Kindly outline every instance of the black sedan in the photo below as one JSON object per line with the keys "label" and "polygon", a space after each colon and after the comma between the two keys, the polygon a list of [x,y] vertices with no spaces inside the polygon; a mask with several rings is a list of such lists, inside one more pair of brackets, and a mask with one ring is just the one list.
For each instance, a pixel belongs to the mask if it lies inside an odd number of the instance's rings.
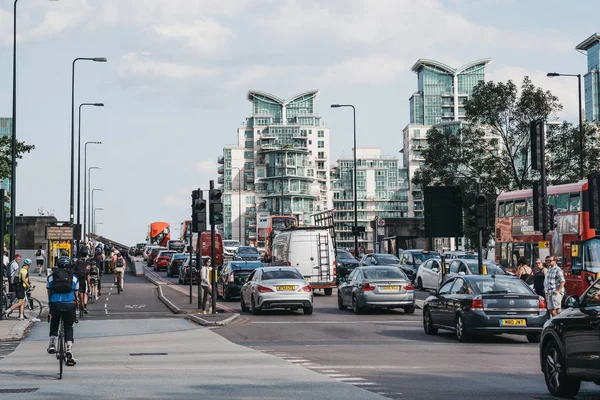
{"label": "black sedan", "polygon": [[600,386],[600,280],[596,280],[581,297],[568,297],[566,301],[567,309],[545,323],[541,337],[540,348],[540,361],[547,388],[553,396],[570,398],[577,395],[582,381],[593,381]]}
{"label": "black sedan", "polygon": [[231,298],[240,298],[241,288],[246,281],[246,279],[255,269],[264,267],[263,263],[259,261],[230,261],[220,271],[217,282],[217,296],[222,297],[224,301],[230,301]]}
{"label": "black sedan", "polygon": [[257,249],[253,246],[240,246],[236,251],[233,256],[233,260],[240,261],[246,260],[249,261],[261,261],[261,256]]}
{"label": "black sedan", "polygon": [[473,334],[515,334],[526,335],[529,342],[538,342],[543,325],[547,319],[546,302],[529,288],[522,280],[508,276],[474,275],[468,275],[452,278],[442,285],[439,290],[425,300],[423,308],[423,326],[426,334],[436,334],[439,328],[455,331],[457,339],[461,342],[467,342]]}
{"label": "black sedan", "polygon": [[351,253],[346,250],[342,249],[336,249],[337,274],[339,278],[346,278],[355,268],[359,266],[359,262]]}

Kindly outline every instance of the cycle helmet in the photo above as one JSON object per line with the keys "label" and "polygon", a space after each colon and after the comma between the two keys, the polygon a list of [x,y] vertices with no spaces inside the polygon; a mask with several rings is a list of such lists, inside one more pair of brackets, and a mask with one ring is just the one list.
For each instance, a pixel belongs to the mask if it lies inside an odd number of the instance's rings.
{"label": "cycle helmet", "polygon": [[28,258],[27,258],[23,261],[24,265],[31,265],[31,260]]}
{"label": "cycle helmet", "polygon": [[57,263],[57,267],[60,268],[70,268],[71,266],[71,261],[69,257],[65,256],[62,256],[58,258]]}

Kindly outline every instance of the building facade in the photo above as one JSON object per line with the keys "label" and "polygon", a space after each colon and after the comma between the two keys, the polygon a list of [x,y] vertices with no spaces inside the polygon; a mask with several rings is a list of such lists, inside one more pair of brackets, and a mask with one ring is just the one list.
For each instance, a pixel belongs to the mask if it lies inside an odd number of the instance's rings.
{"label": "building facade", "polygon": [[595,33],[576,46],[576,50],[587,53],[587,71],[584,77],[585,117],[586,121],[600,121],[600,33]]}
{"label": "building facade", "polygon": [[224,221],[222,229],[225,238],[239,240],[244,244],[257,239],[257,217],[271,215],[295,215],[302,226],[312,223],[312,214],[331,208],[332,200],[329,175],[330,131],[322,122],[321,117],[314,111],[318,90],[310,90],[284,100],[268,93],[257,91],[248,91],[247,98],[252,104],[252,112],[243,127],[238,128],[237,146],[228,146],[223,149],[223,156],[219,158],[218,181],[223,187]]}
{"label": "building facade", "polygon": [[[381,219],[408,217],[408,176],[405,169],[399,167],[398,156],[383,155],[380,148],[357,148],[356,155],[357,218],[359,226],[365,227],[365,233],[359,234],[359,245],[368,250],[374,250],[374,245],[377,232],[370,224],[377,217]],[[354,249],[354,236],[352,230],[354,223],[354,162],[353,155],[337,159],[337,164],[332,167],[331,180],[333,195],[334,221],[336,233],[336,243],[338,248]]]}

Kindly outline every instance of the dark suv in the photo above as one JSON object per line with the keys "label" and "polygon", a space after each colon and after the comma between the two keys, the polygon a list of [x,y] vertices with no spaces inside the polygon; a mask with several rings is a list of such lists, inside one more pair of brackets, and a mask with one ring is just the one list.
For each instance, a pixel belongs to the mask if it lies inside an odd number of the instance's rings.
{"label": "dark suv", "polygon": [[545,323],[541,336],[540,347],[540,357],[541,367],[548,390],[553,396],[562,397],[573,397],[579,392],[581,381],[592,381],[600,386],[600,279],[597,279],[581,297],[568,297],[566,301],[567,309]]}
{"label": "dark suv", "polygon": [[400,267],[405,273],[414,285],[415,281],[419,266],[425,261],[431,258],[441,258],[440,254],[436,251],[432,251],[417,249],[411,250],[404,250],[400,255]]}

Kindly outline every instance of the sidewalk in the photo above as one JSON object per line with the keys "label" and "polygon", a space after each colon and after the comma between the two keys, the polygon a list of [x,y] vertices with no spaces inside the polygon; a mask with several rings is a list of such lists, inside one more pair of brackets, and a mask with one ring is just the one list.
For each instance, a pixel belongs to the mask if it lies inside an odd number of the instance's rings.
{"label": "sidewalk", "polygon": [[189,286],[176,285],[164,280],[159,275],[146,273],[145,275],[148,280],[157,286],[158,295],[160,300],[175,314],[186,314],[186,319],[203,326],[221,326],[226,325],[239,317],[239,313],[222,304],[217,303],[217,314],[203,314],[199,312],[197,294],[198,286],[194,284],[193,289],[192,304],[190,304],[189,297]]}
{"label": "sidewalk", "polygon": [[[8,320],[0,319],[0,342],[11,341],[18,341],[22,339],[26,336],[34,322],[29,320],[18,321],[18,311],[15,310],[11,315]],[[30,283],[36,287],[32,291],[32,296],[40,301],[43,307],[41,321],[36,323],[46,323],[47,306],[48,300],[46,288],[46,277],[31,273],[30,278]]]}

